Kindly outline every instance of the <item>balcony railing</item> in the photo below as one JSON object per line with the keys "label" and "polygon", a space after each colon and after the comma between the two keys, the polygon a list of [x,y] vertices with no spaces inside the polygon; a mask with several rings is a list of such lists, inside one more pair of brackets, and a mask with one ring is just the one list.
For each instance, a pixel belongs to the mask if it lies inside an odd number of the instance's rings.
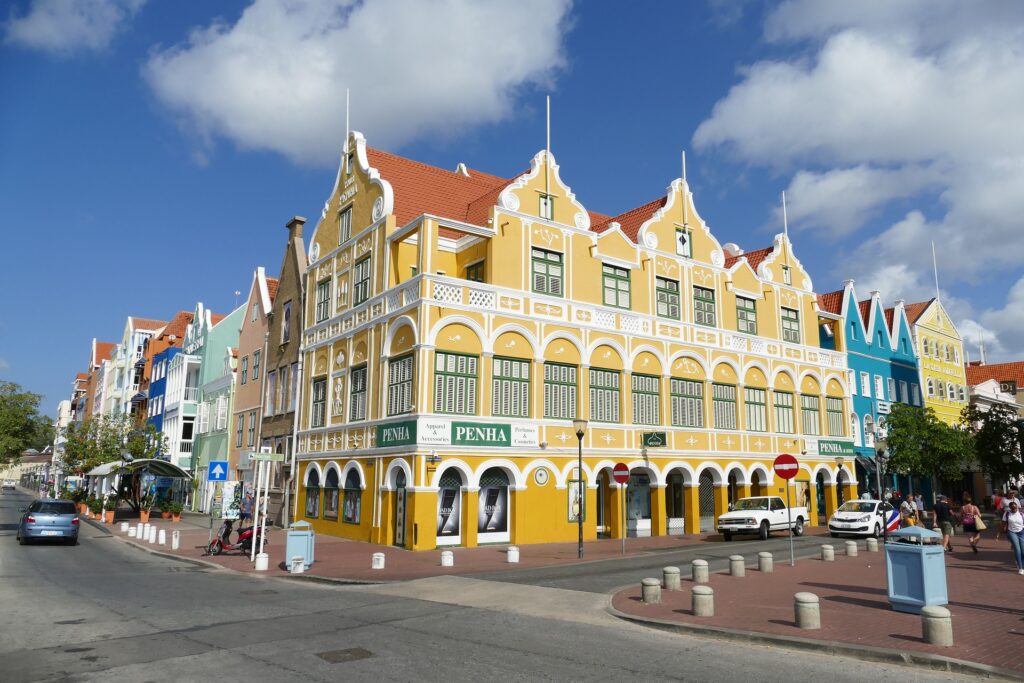
{"label": "balcony railing", "polygon": [[180,454],[191,454],[193,450],[193,441],[189,440],[182,440],[179,444],[179,450],[178,448]]}
{"label": "balcony railing", "polygon": [[198,387],[185,387],[183,401],[198,402],[199,391]]}

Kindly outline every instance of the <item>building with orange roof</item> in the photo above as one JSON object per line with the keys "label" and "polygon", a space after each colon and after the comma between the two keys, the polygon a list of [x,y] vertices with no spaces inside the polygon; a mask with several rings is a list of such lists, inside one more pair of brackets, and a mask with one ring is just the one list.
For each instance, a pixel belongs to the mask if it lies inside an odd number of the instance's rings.
{"label": "building with orange roof", "polygon": [[[1019,418],[1017,422],[1020,433],[1024,436],[1024,361],[1017,361],[989,364],[985,358],[984,347],[981,348],[981,359],[968,363],[965,369],[969,392],[969,403],[983,412],[988,412],[993,406],[1000,405],[1015,411]],[[994,479],[976,467],[964,472],[964,491],[970,491],[976,500],[982,500],[996,492],[1004,493],[1012,486],[1020,487],[1024,482],[1019,478],[1015,481],[1003,481],[998,478]]]}
{"label": "building with orange roof", "polygon": [[[144,409],[147,422],[159,432],[163,432],[163,418],[166,400],[167,373],[171,361],[182,349],[186,328],[193,321],[194,313],[190,311],[179,311],[147,344],[144,356],[146,361],[143,374],[143,382],[139,389],[146,399],[140,408]],[[170,459],[168,453],[161,453],[161,457]]]}
{"label": "building with orange roof", "polygon": [[[753,253],[720,243],[697,211],[686,179],[673,180],[661,198],[613,217],[588,210],[576,197],[549,151],[536,153],[527,171],[507,179],[466,168],[449,171],[369,148],[359,132],[348,137],[332,193],[309,240],[295,454],[295,513],[319,532],[415,549],[502,542],[527,543],[576,540],[580,525],[586,538],[710,532],[732,499],[753,493],[785,494],[788,485],[771,470],[779,452],[801,453],[801,472],[790,488],[797,500],[810,499],[809,524],[835,509],[840,498],[855,496],[845,350],[821,348],[818,326],[838,320],[818,307],[813,286],[785,233]],[[624,509],[610,472],[617,461],[630,468]],[[578,439],[574,419],[588,420]]]}

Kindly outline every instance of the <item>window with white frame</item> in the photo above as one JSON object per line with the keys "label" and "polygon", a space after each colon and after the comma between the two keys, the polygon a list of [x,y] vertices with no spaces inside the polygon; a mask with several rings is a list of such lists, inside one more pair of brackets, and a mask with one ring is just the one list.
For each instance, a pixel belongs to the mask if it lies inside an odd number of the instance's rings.
{"label": "window with white frame", "polygon": [[938,398],[942,399],[946,399],[946,393],[945,389],[946,385],[941,381],[937,381],[937,394]]}
{"label": "window with white frame", "polygon": [[677,255],[687,258],[692,258],[692,231],[685,228],[676,228],[676,251]]}
{"label": "window with white frame", "polygon": [[854,413],[850,417],[850,421],[851,435],[853,439],[854,446],[858,447],[862,446],[861,430],[860,427],[859,416]]}
{"label": "window with white frame", "polygon": [[693,286],[694,308],[694,322],[701,325],[716,327],[715,290],[703,287]]}
{"label": "window with white frame", "polygon": [[326,378],[313,379],[312,385],[311,398],[311,416],[310,423],[311,427],[322,427],[325,425],[326,411],[326,386],[327,382]]}
{"label": "window with white frame", "polygon": [[589,393],[591,406],[590,419],[597,422],[620,422],[620,372],[595,368],[591,368],[589,372],[590,388]]}
{"label": "window with white frame", "polygon": [[367,395],[367,366],[363,366],[352,369],[350,379],[350,421],[360,421],[366,419]]}
{"label": "window with white frame", "polygon": [[896,383],[895,379],[890,377],[891,378],[887,378],[888,400],[891,401],[897,401],[896,387]]}
{"label": "window with white frame", "polygon": [[656,291],[656,312],[658,316],[676,320],[680,319],[680,299],[679,284],[677,281],[659,277],[655,277]]}
{"label": "window with white frame", "polygon": [[413,372],[413,356],[409,355],[404,357],[391,360],[389,364],[389,371],[387,409],[387,415],[396,415],[410,412],[412,408]]}
{"label": "window with white frame", "polygon": [[265,403],[266,409],[266,414],[271,415],[276,414],[277,394],[277,372],[272,370],[267,373],[267,383]]}
{"label": "window with white frame", "polygon": [[829,436],[845,436],[845,420],[843,414],[843,402],[841,398],[831,397],[826,397],[826,412],[828,431]]}
{"label": "window with white frame", "polygon": [[553,220],[554,208],[554,202],[555,200],[553,196],[546,194],[539,194],[539,214],[542,219]]}
{"label": "window with white frame", "polygon": [[289,375],[290,369],[287,364],[279,368],[279,391],[280,397],[277,401],[277,413],[283,413],[287,412],[291,409],[289,403],[290,399],[288,394],[289,390]]}
{"label": "window with white frame", "polygon": [[746,387],[744,390],[744,400],[746,423],[746,429],[750,431],[763,432],[767,431],[767,393],[765,389]]}
{"label": "window with white frame", "polygon": [[820,435],[820,400],[818,396],[801,394],[801,406],[802,428],[803,433],[807,435]]}
{"label": "window with white frame", "polygon": [[282,307],[281,334],[281,342],[282,344],[290,342],[291,316],[291,301],[285,301]]}
{"label": "window with white frame", "polygon": [[257,411],[251,411],[249,417],[247,443],[248,447],[253,447],[255,443],[255,432]]}
{"label": "window with white frame", "polygon": [[783,266],[782,268],[784,284],[788,285],[792,285],[792,275],[790,266]]}
{"label": "window with white frame", "polygon": [[241,360],[240,369],[240,382],[243,386],[247,383],[248,379],[248,368],[249,360],[248,356],[244,356]]}
{"label": "window with white frame", "polygon": [[911,400],[913,405],[921,406],[921,401],[920,388],[917,383],[911,383]]}
{"label": "window with white frame", "polygon": [[254,380],[259,379],[260,369],[261,351],[256,349],[253,353],[252,374],[251,378]]}
{"label": "window with white frame", "polygon": [[544,401],[543,412],[545,418],[564,419],[575,419],[577,415],[577,385],[578,367],[554,363],[544,363]]}
{"label": "window with white frame", "polygon": [[773,398],[775,422],[775,428],[777,433],[795,433],[794,395],[789,392],[773,391]]}
{"label": "window with white frame", "polygon": [[536,248],[533,248],[531,257],[532,269],[532,288],[535,293],[545,294],[559,297],[563,296],[564,291],[563,284],[564,273],[563,260],[563,254]]}
{"label": "window with white frame", "polygon": [[867,413],[864,417],[864,443],[865,447],[873,447],[875,438],[875,425],[873,416]]}
{"label": "window with white frame", "polygon": [[235,442],[236,448],[240,448],[242,446],[245,417],[243,413],[237,414],[236,435]]}
{"label": "window with white frame", "polygon": [[861,395],[868,398],[871,398],[870,374],[866,372],[860,372],[861,390]]}
{"label": "window with white frame", "polygon": [[703,382],[683,379],[670,378],[670,387],[671,420],[673,426],[700,428],[704,426]]}
{"label": "window with white frame", "polygon": [[227,429],[228,415],[228,401],[226,396],[221,395],[216,398],[216,431],[223,431]]}
{"label": "window with white frame", "polygon": [[331,281],[329,278],[318,282],[316,290],[315,323],[326,321],[330,316],[331,294]]}
{"label": "window with white frame", "polygon": [[851,395],[857,395],[856,374],[854,370],[847,370],[847,376],[848,384]]}
{"label": "window with white frame", "polygon": [[946,384],[947,392],[947,396],[950,401],[955,401],[957,396],[953,383],[949,382]]}
{"label": "window with white frame", "polygon": [[258,303],[254,303],[251,310],[251,322],[255,322],[258,317]]}
{"label": "window with white frame", "polygon": [[712,384],[712,396],[714,427],[717,429],[734,430],[738,428],[737,421],[737,407],[736,402],[737,396],[736,385]]}
{"label": "window with white frame", "polygon": [[339,219],[339,244],[343,244],[351,238],[352,214],[352,206],[345,208],[340,214]]}
{"label": "window with white frame", "polygon": [[797,344],[801,342],[799,316],[799,312],[795,309],[781,307],[782,332],[784,341]]}
{"label": "window with white frame", "polygon": [[353,305],[358,305],[364,302],[369,298],[370,292],[371,266],[371,257],[368,256],[355,264],[353,272]]}
{"label": "window with white frame", "polygon": [[879,400],[886,400],[886,395],[884,385],[884,378],[879,375],[874,375],[874,384],[875,398]]}
{"label": "window with white frame", "polygon": [[476,414],[478,357],[474,356],[437,351],[435,355],[434,404],[434,412],[457,414]]}
{"label": "window with white frame", "polygon": [[660,378],[656,376],[635,374],[632,377],[632,396],[633,420],[635,424],[654,425],[661,425],[660,414]]}
{"label": "window with white frame", "polygon": [[757,334],[757,319],[756,304],[755,300],[748,297],[736,296],[737,318],[737,328],[739,332],[755,335]]}
{"label": "window with white frame", "polygon": [[959,401],[963,403],[967,403],[966,386],[960,385],[958,389],[959,395]]}
{"label": "window with white frame", "polygon": [[502,417],[529,417],[530,373],[530,361],[521,359],[494,357],[493,362],[492,399],[492,415]]}
{"label": "window with white frame", "polygon": [[209,431],[210,419],[210,413],[211,403],[205,401],[199,404],[198,409],[197,431],[201,434],[205,434]]}
{"label": "window with white frame", "polygon": [[930,378],[926,380],[926,395],[930,398],[935,396],[935,382]]}

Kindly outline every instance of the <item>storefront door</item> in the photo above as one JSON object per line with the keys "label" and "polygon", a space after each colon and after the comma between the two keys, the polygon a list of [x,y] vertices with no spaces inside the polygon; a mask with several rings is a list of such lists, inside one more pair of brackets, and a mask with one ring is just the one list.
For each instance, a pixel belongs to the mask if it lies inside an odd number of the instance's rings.
{"label": "storefront door", "polygon": [[510,539],[510,507],[509,480],[504,471],[498,468],[492,468],[487,470],[481,475],[478,499],[478,526],[477,533],[478,543],[507,543]]}
{"label": "storefront door", "polygon": [[399,470],[396,475],[395,501],[394,520],[394,545],[399,546],[405,546],[405,539],[406,517],[405,509],[406,505],[406,476],[404,472]]}
{"label": "storefront door", "polygon": [[456,469],[449,469],[440,478],[438,494],[438,507],[436,537],[436,545],[441,546],[457,545],[461,544],[461,530],[460,526],[461,508],[461,491],[463,484],[461,475]]}
{"label": "storefront door", "polygon": [[698,501],[700,513],[700,528],[701,532],[710,531],[714,531],[715,527],[715,500],[714,481],[712,475],[706,471],[700,475],[698,482]]}

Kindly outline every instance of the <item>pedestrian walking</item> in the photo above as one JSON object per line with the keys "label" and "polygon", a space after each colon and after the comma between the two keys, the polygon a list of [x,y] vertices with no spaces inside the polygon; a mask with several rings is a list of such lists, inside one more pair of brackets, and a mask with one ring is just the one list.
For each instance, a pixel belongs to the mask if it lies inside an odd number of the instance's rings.
{"label": "pedestrian walking", "polygon": [[947,552],[952,552],[951,539],[954,533],[953,524],[953,513],[945,495],[939,495],[938,500],[934,508],[935,522],[936,526],[940,528],[943,536],[942,540],[943,546]]}
{"label": "pedestrian walking", "polygon": [[961,517],[964,533],[970,535],[968,542],[973,552],[978,553],[977,545],[980,539],[980,531],[984,528],[981,518],[981,510],[974,504],[971,495],[964,494],[964,503],[961,509]]}
{"label": "pedestrian walking", "polygon": [[242,499],[240,506],[240,528],[245,525],[245,522],[252,519],[253,501],[252,493],[247,491]]}
{"label": "pedestrian walking", "polygon": [[[1015,488],[1011,488],[1006,495],[1001,498],[996,509],[998,514],[1002,519],[1002,516],[1008,509],[1010,501],[1016,501],[1019,509],[1024,509],[1018,496],[1018,490]],[[997,539],[998,541],[1003,530],[1001,525],[997,530]]]}
{"label": "pedestrian walking", "polygon": [[1002,516],[1002,530],[1007,533],[1010,541],[1019,575],[1024,575],[1024,515],[1021,511],[1019,500],[1011,500]]}

